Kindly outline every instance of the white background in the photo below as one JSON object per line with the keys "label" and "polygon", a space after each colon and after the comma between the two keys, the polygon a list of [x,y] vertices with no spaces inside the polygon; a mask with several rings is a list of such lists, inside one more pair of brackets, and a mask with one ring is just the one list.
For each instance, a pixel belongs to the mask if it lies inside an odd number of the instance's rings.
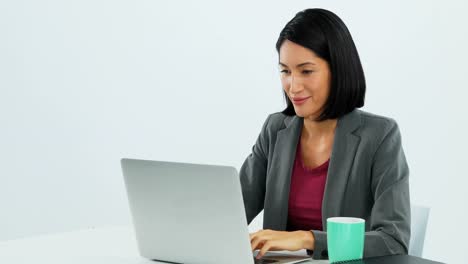
{"label": "white background", "polygon": [[250,150],[267,115],[283,109],[284,105],[277,67],[278,59],[274,46],[281,28],[299,11],[313,6],[332,10],[344,20],[353,36],[364,67],[368,88],[364,110],[394,118],[399,124],[410,169],[411,198],[413,203],[431,207],[424,257],[452,263],[468,262],[465,247],[468,192],[466,167],[468,160],[466,93],[468,32],[467,4],[463,1],[352,1],[132,1],[102,0],[62,1],[0,0],[0,239],[9,239],[86,227],[131,223],[118,159],[125,157],[232,165],[239,168]]}

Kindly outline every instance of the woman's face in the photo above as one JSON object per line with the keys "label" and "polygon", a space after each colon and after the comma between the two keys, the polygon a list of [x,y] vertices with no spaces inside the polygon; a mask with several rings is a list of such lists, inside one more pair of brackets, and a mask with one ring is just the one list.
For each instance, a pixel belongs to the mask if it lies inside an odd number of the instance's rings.
{"label": "woman's face", "polygon": [[293,104],[296,114],[301,117],[316,119],[321,113],[329,94],[331,75],[328,62],[318,57],[313,51],[288,40],[285,40],[280,48],[279,63],[282,86],[287,95]]}

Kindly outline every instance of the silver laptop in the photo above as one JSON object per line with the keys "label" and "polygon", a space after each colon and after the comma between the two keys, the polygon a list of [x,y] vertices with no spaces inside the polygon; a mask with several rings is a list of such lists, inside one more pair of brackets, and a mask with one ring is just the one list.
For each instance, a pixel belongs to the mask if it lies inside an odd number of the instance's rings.
{"label": "silver laptop", "polygon": [[239,178],[236,169],[232,167],[169,162],[128,159],[122,159],[121,163],[140,255],[145,258],[167,262],[184,263],[248,264],[261,263],[296,263],[311,259],[303,256],[287,256],[279,254],[275,256],[266,256],[260,261],[256,261],[250,245],[249,235]]}

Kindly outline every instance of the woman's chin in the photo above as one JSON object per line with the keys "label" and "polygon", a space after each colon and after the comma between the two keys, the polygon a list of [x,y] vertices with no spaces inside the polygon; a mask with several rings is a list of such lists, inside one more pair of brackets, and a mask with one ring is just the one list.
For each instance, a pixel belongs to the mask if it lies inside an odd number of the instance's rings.
{"label": "woman's chin", "polygon": [[296,111],[296,116],[304,118],[305,116],[303,113],[299,112]]}
{"label": "woman's chin", "polygon": [[295,109],[296,116],[309,119],[314,119],[319,116],[319,111],[314,112],[312,111],[304,111],[301,109]]}
{"label": "woman's chin", "polygon": [[301,109],[295,109],[295,112],[298,117],[306,117],[311,115],[311,113],[304,111]]}

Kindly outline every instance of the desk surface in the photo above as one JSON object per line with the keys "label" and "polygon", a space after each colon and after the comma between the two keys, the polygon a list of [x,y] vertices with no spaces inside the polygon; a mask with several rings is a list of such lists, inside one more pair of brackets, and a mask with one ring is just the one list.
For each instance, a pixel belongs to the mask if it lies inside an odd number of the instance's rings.
{"label": "desk surface", "polygon": [[[5,241],[0,241],[0,263],[11,263],[13,264],[22,263],[75,264],[95,264],[93,263],[105,264],[109,263],[116,264],[146,264],[163,263],[148,260],[140,257],[137,248],[135,236],[132,228],[128,226],[123,226],[119,227],[112,227],[89,229],[63,233],[39,236],[36,237]],[[302,263],[329,263],[328,261],[322,260],[312,260]],[[305,254],[305,250],[293,253],[301,255]]]}

